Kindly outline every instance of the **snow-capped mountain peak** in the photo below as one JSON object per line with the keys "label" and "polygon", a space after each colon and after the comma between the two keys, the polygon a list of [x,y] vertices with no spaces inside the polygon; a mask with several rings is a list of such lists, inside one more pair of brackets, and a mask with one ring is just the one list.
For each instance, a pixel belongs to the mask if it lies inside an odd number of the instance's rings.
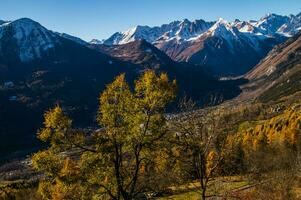
{"label": "snow-capped mountain peak", "polygon": [[[261,56],[266,54],[273,46],[282,42],[288,37],[295,35],[301,28],[301,14],[285,16],[269,13],[258,20],[245,21],[237,19],[231,22],[221,18],[216,21],[210,22],[199,20],[192,21],[185,19],[160,26],[151,27],[147,26],[138,26],[123,32],[118,32],[114,34],[108,39],[103,42],[107,45],[120,45],[143,39],[159,48],[176,61],[183,61],[192,62],[198,64],[206,64],[210,63],[215,67],[221,58],[215,56],[218,55],[226,58],[218,65],[227,65],[225,60],[229,60],[228,65],[231,69],[235,67],[230,59],[237,59],[234,55],[239,54],[244,61],[236,63],[240,69],[240,73],[245,72],[245,69],[250,69],[247,60],[251,63],[258,61],[262,58]],[[221,69],[215,69],[218,71]]]}
{"label": "snow-capped mountain peak", "polygon": [[239,31],[239,32],[244,33],[248,33],[252,35],[252,34],[257,35],[262,35],[260,31],[257,27],[255,27],[253,22],[241,21],[234,21],[232,24],[232,26],[236,27]]}
{"label": "snow-capped mountain peak", "polygon": [[152,40],[152,33],[150,31],[151,28],[147,26],[142,26],[138,25],[122,33],[125,37],[123,39],[121,44],[131,42],[137,40],[145,38],[143,37],[148,37],[148,40]]}
{"label": "snow-capped mountain peak", "polygon": [[126,31],[122,32],[118,32],[112,35],[109,39],[104,41],[104,44],[111,45],[121,44],[125,44],[136,40],[143,39],[147,40],[149,42],[153,42],[157,35],[158,35],[157,31],[157,27],[156,27],[153,29],[147,26],[142,26],[138,25]]}
{"label": "snow-capped mountain peak", "polygon": [[117,32],[108,39],[104,41],[104,44],[110,45],[115,44],[113,45],[123,44],[137,40],[142,39],[154,44],[162,43],[172,41],[176,41],[178,45],[183,42],[196,40],[203,35],[219,36],[233,39],[239,36],[241,33],[253,38],[258,36],[261,40],[263,37],[268,38],[273,37],[276,35],[281,35],[287,37],[293,36],[301,27],[301,13],[297,15],[282,16],[277,14],[269,13],[258,20],[242,21],[238,19],[232,22],[228,22],[221,18],[214,22],[208,22],[201,20],[190,21],[187,19],[180,21],[176,21],[160,26],[153,27],[145,26],[137,26],[126,31],[122,32]]}
{"label": "snow-capped mountain peak", "polygon": [[228,30],[230,30],[232,27],[230,23],[224,19],[223,18],[219,18],[216,22],[211,28],[211,29],[215,29],[222,26],[223,27],[224,27]]}
{"label": "snow-capped mountain peak", "polygon": [[[42,26],[38,23],[28,18],[22,18],[17,20],[4,23],[0,26],[0,36],[1,42],[9,40],[16,44],[16,51],[19,52],[19,56],[20,60],[25,62],[36,58],[40,58],[42,55],[42,53],[54,47],[57,42],[58,44],[58,38],[56,34],[48,30]],[[11,39],[14,38],[14,40]]]}
{"label": "snow-capped mountain peak", "polygon": [[168,41],[175,40],[180,43],[184,41],[190,40],[198,36],[208,30],[213,24],[213,22],[207,22],[203,20],[196,20],[192,22],[187,19],[180,21],[175,21],[168,24],[164,24],[161,26],[150,27],[148,26],[137,26],[126,31],[122,32],[118,32],[112,35],[109,39],[105,40],[104,44],[110,45],[123,44],[137,40],[141,39],[145,39],[146,41],[151,43],[155,43],[163,41]]}
{"label": "snow-capped mountain peak", "polygon": [[237,28],[233,26],[227,21],[222,18],[219,18],[217,22],[208,30],[210,31],[208,31],[211,36],[215,36],[222,37],[225,39],[234,39],[238,37],[238,32]]}
{"label": "snow-capped mountain peak", "polygon": [[255,27],[259,28],[263,34],[267,35],[282,34],[284,35],[285,33],[278,32],[279,28],[285,24],[289,24],[290,22],[290,17],[286,16],[276,15],[278,14],[273,14],[269,13],[260,19],[255,25]]}
{"label": "snow-capped mountain peak", "polygon": [[191,41],[198,38],[201,35],[209,29],[212,25],[212,23],[210,22],[206,22],[203,20],[196,20],[192,22],[187,19],[184,19],[184,20],[180,22],[178,27],[175,29],[177,30],[174,35],[171,36],[171,38],[175,38],[176,40],[180,42],[183,41]]}
{"label": "snow-capped mountain peak", "polygon": [[32,20],[28,18],[22,18],[14,21],[10,21],[2,24],[1,26],[4,30],[5,27],[12,27],[14,30],[14,35],[16,39],[20,39],[24,36],[28,36],[29,35],[35,31],[39,29],[43,30],[44,28],[39,23]]}

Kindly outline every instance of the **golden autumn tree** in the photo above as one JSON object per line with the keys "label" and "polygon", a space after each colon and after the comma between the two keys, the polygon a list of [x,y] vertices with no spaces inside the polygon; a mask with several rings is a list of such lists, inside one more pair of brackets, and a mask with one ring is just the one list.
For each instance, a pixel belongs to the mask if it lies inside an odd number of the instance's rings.
{"label": "golden autumn tree", "polygon": [[107,170],[114,172],[108,180],[114,189],[114,198],[132,199],[145,190],[148,186],[146,180],[140,179],[148,172],[144,169],[142,175],[142,169],[151,164],[154,160],[151,159],[151,153],[156,150],[156,143],[160,141],[166,133],[165,121],[166,121],[164,112],[166,106],[175,96],[176,83],[169,81],[166,74],[162,74],[158,76],[152,71],[146,71],[135,83],[134,93],[132,92],[125,80],[125,76],[121,75],[111,84],[107,88],[100,97],[100,104],[98,121],[103,128],[104,126],[104,132],[98,138],[105,142],[97,147],[102,149],[103,155],[109,159],[108,162],[112,168]]}
{"label": "golden autumn tree", "polygon": [[81,147],[82,149],[86,149],[84,146],[84,134],[76,131],[72,128],[72,120],[67,117],[59,106],[56,107],[48,111],[44,115],[44,127],[38,131],[38,138],[43,141],[50,143],[50,147],[46,150],[33,154],[32,159],[33,167],[44,174],[45,178],[40,181],[38,191],[42,199],[70,200],[81,199],[91,199],[92,196],[89,193],[87,185],[81,185],[82,180],[81,172],[79,167],[77,161],[67,155],[60,152],[67,150],[70,150],[76,147]]}
{"label": "golden autumn tree", "polygon": [[[102,129],[88,136],[83,133],[73,129],[71,125],[72,121],[65,115],[60,107],[56,107],[45,114],[44,128],[40,129],[38,137],[43,141],[51,143],[50,147],[46,150],[35,154],[32,159],[34,168],[44,173],[46,177],[40,184],[39,189],[40,193],[44,199],[124,199],[126,200],[133,199],[152,188],[152,183],[149,179],[149,173],[153,173],[152,166],[154,166],[156,161],[154,154],[158,149],[158,143],[161,143],[166,133],[166,126],[165,109],[168,103],[175,99],[176,81],[170,82],[166,74],[157,75],[154,71],[146,71],[135,83],[133,91],[126,81],[124,73],[117,77],[105,90],[101,95],[99,100],[100,102],[99,113],[97,119]],[[81,153],[59,153],[70,149],[79,151]]]}

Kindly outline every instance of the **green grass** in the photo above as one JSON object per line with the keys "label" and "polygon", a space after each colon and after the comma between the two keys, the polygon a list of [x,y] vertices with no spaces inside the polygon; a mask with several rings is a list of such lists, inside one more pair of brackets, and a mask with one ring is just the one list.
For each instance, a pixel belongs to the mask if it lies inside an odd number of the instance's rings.
{"label": "green grass", "polygon": [[[221,177],[217,178],[209,183],[207,195],[209,196],[214,195],[224,195],[224,194],[239,188],[241,188],[248,185],[248,182],[243,178],[239,176],[233,176],[231,177]],[[156,198],[159,200],[191,200],[196,200],[200,199],[200,184],[197,182],[192,182],[194,183],[190,183],[183,185],[170,187],[170,188],[173,192],[173,194],[169,196],[162,197]]]}
{"label": "green grass", "polygon": [[166,197],[161,197],[157,199],[161,200],[185,200],[183,199],[188,200],[195,200],[200,199],[200,193],[196,191],[192,191],[190,192],[186,192],[179,194]]}

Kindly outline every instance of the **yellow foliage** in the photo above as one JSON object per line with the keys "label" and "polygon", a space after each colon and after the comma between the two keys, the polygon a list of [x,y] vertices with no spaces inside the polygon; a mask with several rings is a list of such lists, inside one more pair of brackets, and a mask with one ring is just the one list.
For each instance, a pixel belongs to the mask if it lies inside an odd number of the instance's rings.
{"label": "yellow foliage", "polygon": [[211,173],[211,172],[214,168],[216,164],[218,161],[218,154],[214,151],[210,151],[207,157],[206,167],[207,171],[206,173],[208,174]]}
{"label": "yellow foliage", "polygon": [[53,147],[57,147],[58,146],[65,140],[67,134],[71,127],[72,121],[64,114],[62,109],[58,106],[54,107],[56,108],[51,109],[44,114],[44,127],[38,131],[38,137],[41,141],[46,142],[50,142]]}
{"label": "yellow foliage", "polygon": [[32,164],[35,169],[44,173],[48,176],[54,177],[57,176],[57,175],[62,167],[62,162],[60,158],[49,151],[41,151],[37,153],[35,153],[32,157]]}
{"label": "yellow foliage", "polygon": [[[98,199],[105,195],[112,197],[127,193],[132,197],[137,187],[152,184],[152,180],[156,175],[149,173],[158,173],[167,167],[167,163],[163,160],[159,158],[163,152],[157,154],[156,144],[160,143],[160,140],[166,132],[164,109],[168,103],[172,101],[175,96],[176,82],[170,82],[166,74],[157,75],[152,71],[146,71],[136,82],[132,91],[125,79],[125,75],[121,74],[110,84],[109,84],[101,95],[99,100],[100,104],[98,118],[99,125],[103,128],[101,132],[96,132],[87,140],[84,134],[72,128],[72,121],[64,113],[62,109],[58,106],[46,112],[44,116],[44,127],[39,131],[38,138],[43,141],[51,143],[48,150],[36,153],[32,158],[34,168],[41,172],[46,176],[44,181],[40,182],[39,192],[43,197],[43,199],[72,200],[91,199],[94,197]],[[58,154],[73,147],[83,150],[81,151],[78,160],[66,153]],[[137,191],[142,189],[138,187]],[[121,191],[120,187],[124,187]]]}
{"label": "yellow foliage", "polygon": [[251,139],[253,142],[253,146],[256,151],[260,146],[271,145],[285,145],[290,147],[294,147],[300,143],[300,138],[298,134],[300,131],[301,111],[289,109],[280,115],[272,118],[263,122],[263,123],[252,128],[243,133],[243,137],[244,137],[243,141],[244,145],[249,145]]}

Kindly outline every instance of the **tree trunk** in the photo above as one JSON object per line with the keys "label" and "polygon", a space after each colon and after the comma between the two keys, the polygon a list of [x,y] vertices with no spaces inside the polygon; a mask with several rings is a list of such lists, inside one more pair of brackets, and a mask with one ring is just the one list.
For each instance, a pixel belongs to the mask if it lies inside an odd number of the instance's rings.
{"label": "tree trunk", "polygon": [[206,190],[207,186],[206,179],[206,164],[205,159],[206,161],[204,154],[200,153],[199,152],[199,157],[200,173],[199,171],[200,175],[200,180],[202,192],[201,193],[202,200],[205,200],[206,198]]}
{"label": "tree trunk", "polygon": [[128,194],[127,192],[123,192],[122,195],[123,199],[126,200],[132,200],[132,199]]}
{"label": "tree trunk", "polygon": [[205,200],[206,198],[206,188],[202,189],[202,200]]}

